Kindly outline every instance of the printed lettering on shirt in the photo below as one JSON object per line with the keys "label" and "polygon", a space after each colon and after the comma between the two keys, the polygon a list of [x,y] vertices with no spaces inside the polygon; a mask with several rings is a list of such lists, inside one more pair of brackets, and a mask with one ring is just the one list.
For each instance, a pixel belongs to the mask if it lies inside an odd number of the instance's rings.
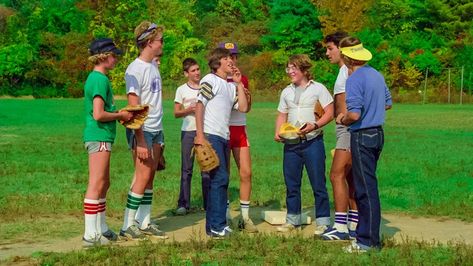
{"label": "printed lettering on shirt", "polygon": [[157,92],[161,91],[161,84],[160,79],[159,77],[155,77],[157,78],[153,79],[151,86],[151,90],[153,93],[157,93]]}

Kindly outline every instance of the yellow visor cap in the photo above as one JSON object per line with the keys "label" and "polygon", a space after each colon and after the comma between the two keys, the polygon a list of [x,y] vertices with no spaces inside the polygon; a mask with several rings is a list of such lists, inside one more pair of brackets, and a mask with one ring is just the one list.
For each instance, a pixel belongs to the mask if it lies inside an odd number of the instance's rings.
{"label": "yellow visor cap", "polygon": [[347,47],[340,48],[340,50],[343,55],[355,60],[364,61],[368,61],[372,59],[372,55],[370,51],[365,48],[364,48],[362,44],[358,44],[358,45]]}

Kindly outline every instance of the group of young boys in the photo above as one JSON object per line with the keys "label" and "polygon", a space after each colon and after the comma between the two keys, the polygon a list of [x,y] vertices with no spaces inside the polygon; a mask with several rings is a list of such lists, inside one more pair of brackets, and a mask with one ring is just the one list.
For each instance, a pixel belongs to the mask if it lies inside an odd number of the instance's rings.
{"label": "group of young boys", "polygon": [[[286,71],[292,83],[282,91],[276,121],[275,140],[284,143],[283,169],[286,186],[287,222],[276,229],[281,232],[292,231],[301,227],[301,181],[303,168],[306,168],[315,198],[316,234],[327,240],[342,240],[355,239],[349,250],[365,250],[379,247],[379,199],[375,174],[377,161],[382,148],[382,125],[384,121],[384,107],[391,105],[389,92],[381,75],[364,64],[371,59],[358,40],[343,33],[336,33],[326,37],[327,55],[331,62],[341,67],[335,86],[335,101],[324,85],[312,80],[310,73],[311,63],[307,55],[290,56]],[[238,221],[238,228],[250,233],[259,232],[249,216],[251,188],[251,164],[250,147],[246,130],[246,113],[252,108],[247,76],[242,75],[237,65],[239,53],[237,44],[226,41],[210,52],[208,62],[211,72],[201,78],[200,67],[195,59],[187,58],[183,61],[183,71],[188,81],[176,90],[174,112],[175,118],[183,118],[181,130],[181,184],[176,215],[185,215],[189,212],[193,163],[192,147],[209,141],[221,162],[217,168],[209,172],[202,172],[202,196],[206,213],[206,232],[210,237],[223,238],[231,235],[228,194],[230,157],[232,153],[240,174],[240,215]],[[144,20],[136,28],[134,33],[139,55],[128,67],[125,74],[128,105],[148,104],[150,108],[148,118],[140,129],[126,131],[128,144],[133,156],[135,171],[127,199],[123,224],[119,236],[128,239],[140,239],[149,236],[168,238],[151,219],[154,176],[164,148],[162,94],[162,84],[159,68],[159,59],[162,54],[164,28]],[[132,113],[125,111],[116,111],[107,72],[115,66],[120,51],[111,39],[101,38],[91,43],[89,60],[95,65],[85,84],[86,127],[84,131],[84,142],[89,155],[89,182],[84,201],[85,229],[83,240],[84,246],[103,245],[118,239],[118,235],[109,229],[105,221],[106,195],[110,182],[109,172],[110,156],[115,136],[116,120],[132,120]],[[325,182],[325,151],[322,128],[336,117],[337,143],[330,176],[333,185],[335,204],[335,223],[331,226],[329,199]],[[300,128],[298,143],[286,143],[279,133],[280,126],[287,122]],[[375,99],[365,99],[364,79],[369,79]],[[315,104],[320,104],[325,112],[319,117],[313,112]],[[368,108],[382,100],[383,110]],[[357,202],[360,208],[360,225],[358,219]],[[378,135],[376,141],[372,139],[374,130]],[[368,74],[355,76],[355,71]],[[353,153],[354,140],[357,150]],[[352,76],[358,79],[351,83]],[[357,178],[364,182],[356,182]]]}

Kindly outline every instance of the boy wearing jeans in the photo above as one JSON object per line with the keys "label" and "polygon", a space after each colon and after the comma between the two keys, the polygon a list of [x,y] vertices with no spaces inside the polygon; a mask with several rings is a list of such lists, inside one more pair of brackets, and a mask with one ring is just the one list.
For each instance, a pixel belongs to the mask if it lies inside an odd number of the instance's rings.
{"label": "boy wearing jeans", "polygon": [[384,132],[382,126],[385,120],[385,110],[392,107],[392,99],[383,77],[378,71],[366,64],[372,58],[372,54],[367,50],[357,38],[349,37],[340,41],[340,49],[343,59],[351,74],[346,83],[346,97],[347,113],[340,113],[335,122],[349,127],[351,138],[352,165],[356,202],[359,209],[359,221],[356,231],[356,239],[344,250],[350,253],[355,252],[364,252],[368,250],[381,248],[380,234],[381,212],[380,200],[378,190],[378,182],[376,174],[377,164],[384,145]]}
{"label": "boy wearing jeans", "polygon": [[[331,121],[333,117],[333,99],[325,86],[311,79],[310,70],[312,65],[307,55],[292,55],[287,64],[286,72],[291,80],[291,84],[282,91],[278,108],[278,115],[276,121],[275,141],[283,141],[279,135],[279,129],[283,123],[288,122],[295,126],[300,128],[300,142],[296,144],[284,144],[283,170],[286,186],[286,198],[287,212],[286,223],[276,229],[280,232],[289,232],[301,226],[301,195],[302,173],[304,167],[306,168],[315,200],[315,212],[316,222],[315,235],[320,235],[330,226],[330,209],[325,177],[325,153],[322,130],[321,128]],[[326,112],[318,120],[315,116],[314,109],[318,100]]]}
{"label": "boy wearing jeans", "polygon": [[[207,139],[215,150],[220,162],[219,166],[215,169],[209,172],[210,178],[210,185],[208,203],[206,211],[206,231],[209,236],[218,238],[230,236],[231,230],[226,222],[227,192],[229,180],[229,171],[228,167],[229,159],[229,122],[232,109],[236,109],[242,112],[248,112],[248,103],[241,80],[241,72],[234,66],[229,50],[222,48],[216,48],[210,53],[209,60],[209,66],[212,72],[204,77],[200,82],[201,88],[199,92],[195,113],[196,119],[196,137],[194,143],[196,145],[201,145]],[[233,80],[238,85],[235,89],[235,84],[227,82],[227,75],[233,75]]]}
{"label": "boy wearing jeans", "polygon": [[[176,118],[183,118],[183,121],[181,129],[181,176],[180,191],[178,203],[178,207],[176,211],[176,215],[186,215],[190,207],[191,182],[193,170],[194,156],[192,153],[192,149],[194,144],[194,139],[196,135],[195,112],[198,92],[200,87],[199,83],[201,75],[199,66],[196,60],[192,58],[186,58],[183,62],[183,68],[184,74],[188,79],[188,81],[177,89],[174,102],[174,114]],[[202,180],[202,193],[204,209],[207,209],[207,202],[209,183],[210,181],[208,173],[201,172]]]}

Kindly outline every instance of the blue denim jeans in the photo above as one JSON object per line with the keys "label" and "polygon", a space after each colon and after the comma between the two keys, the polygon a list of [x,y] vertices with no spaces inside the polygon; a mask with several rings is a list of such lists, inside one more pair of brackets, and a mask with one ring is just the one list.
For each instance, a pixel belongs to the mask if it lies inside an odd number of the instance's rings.
{"label": "blue denim jeans", "polygon": [[384,143],[384,133],[382,127],[376,127],[374,128],[361,129],[351,133],[351,142],[352,164],[353,177],[355,186],[355,196],[359,214],[359,220],[357,228],[357,242],[361,247],[366,249],[373,248],[380,248],[380,229],[381,215],[380,200],[378,192],[378,182],[376,174],[377,163],[381,153]]}
{"label": "blue denim jeans", "polygon": [[301,188],[303,171],[303,167],[305,166],[315,199],[315,215],[317,225],[330,225],[330,212],[329,199],[326,187],[325,168],[325,151],[324,147],[323,136],[318,136],[316,138],[296,144],[284,144],[283,170],[285,179],[286,187],[287,222],[297,226],[301,224]]}
{"label": "blue denim jeans", "polygon": [[[191,151],[194,145],[194,139],[196,135],[196,131],[181,131],[181,173],[180,192],[178,202],[178,207],[190,208],[191,182],[192,178],[194,161],[194,156]],[[203,206],[205,210],[207,208],[207,204],[208,194],[210,183],[210,178],[208,173],[201,172],[202,182],[202,190]]]}
{"label": "blue denim jeans", "polygon": [[227,226],[226,221],[227,193],[229,182],[229,170],[228,165],[230,154],[229,144],[228,140],[216,135],[206,134],[208,140],[217,153],[220,163],[217,168],[209,172],[210,178],[210,185],[208,203],[206,213],[206,232],[210,234],[210,229],[214,231],[220,232]]}

